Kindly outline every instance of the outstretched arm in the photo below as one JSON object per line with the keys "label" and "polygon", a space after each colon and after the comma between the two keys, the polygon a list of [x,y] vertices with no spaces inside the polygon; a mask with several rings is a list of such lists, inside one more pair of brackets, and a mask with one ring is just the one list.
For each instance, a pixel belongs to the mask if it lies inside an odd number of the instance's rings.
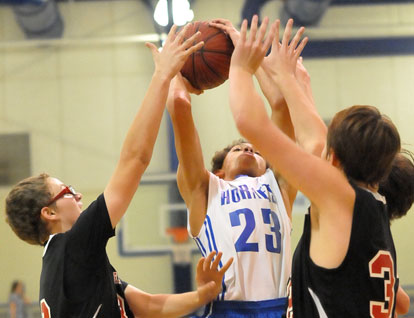
{"label": "outstretched arm", "polygon": [[[261,64],[257,69],[255,74],[261,89],[269,104],[272,110],[271,117],[273,122],[287,135],[293,140],[295,140],[294,132],[286,102],[276,83],[273,68],[275,57],[274,50],[271,50],[270,54],[264,58]],[[230,37],[235,47],[240,37],[240,33],[233,25],[230,20],[219,18],[211,20],[210,25],[219,29],[227,33]],[[279,44],[278,39],[274,38],[272,45],[272,47]]]}
{"label": "outstretched arm", "polygon": [[[273,68],[275,56],[274,50],[271,50],[270,54],[264,58],[261,64],[256,71],[255,75],[262,91],[268,102],[271,108],[271,119],[274,124],[291,139],[295,141],[295,135],[288,108],[285,100],[276,83]],[[274,172],[277,178],[278,182],[289,217],[291,217],[291,208],[296,197],[297,190],[284,180],[276,170]],[[235,47],[240,36],[240,33],[233,25],[230,20],[219,18],[211,21],[210,25],[215,27],[227,33],[232,40]],[[275,38],[272,43],[272,47],[279,44],[279,40]]]}
{"label": "outstretched arm", "polygon": [[163,113],[171,80],[181,68],[190,54],[202,46],[203,42],[193,44],[199,34],[196,34],[192,37],[184,41],[185,28],[177,35],[175,26],[173,26],[160,53],[154,45],[149,43],[146,44],[151,50],[155,64],[155,69],[150,84],[143,101],[128,131],[122,147],[120,158],[113,174],[109,182],[104,191],[104,195],[112,225],[114,228],[126,211],[135,192],[142,176],[150,161]]}
{"label": "outstretched arm", "polygon": [[[295,140],[294,132],[286,102],[276,83],[273,67],[275,57],[274,50],[271,50],[270,54],[264,58],[261,64],[257,69],[255,74],[261,89],[271,108],[272,112],[271,117],[273,122],[287,135],[292,139]],[[233,25],[230,20],[219,18],[211,20],[210,25],[219,29],[227,33],[230,37],[234,46],[236,46],[241,34]],[[273,41],[272,46],[280,44],[276,37]]]}
{"label": "outstretched arm", "polygon": [[191,98],[188,90],[197,93],[185,79],[178,73],[173,80],[170,88],[167,103],[167,109],[170,115],[174,131],[176,152],[179,160],[179,165],[177,173],[177,181],[180,192],[189,210],[189,222],[191,234],[194,236],[198,235],[204,221],[207,208],[207,202],[209,179],[209,173],[205,167],[199,138],[192,115]]}
{"label": "outstretched arm", "polygon": [[320,156],[325,144],[327,130],[326,126],[317,111],[314,102],[311,88],[309,75],[303,65],[298,53],[301,52],[308,38],[305,38],[297,48],[297,45],[304,32],[304,27],[300,28],[292,40],[289,42],[292,30],[293,21],[291,18],[287,23],[282,43],[277,45],[273,51],[274,52],[273,75],[275,81],[284,96],[288,106],[295,132],[297,142],[301,147],[310,153]]}
{"label": "outstretched arm", "polygon": [[[255,74],[261,89],[271,108],[271,120],[284,134],[294,141],[296,140],[295,133],[288,106],[285,99],[277,85],[275,78],[274,66],[277,52],[274,48],[279,45],[279,38],[274,37],[271,48],[270,54],[264,57],[262,62]],[[297,189],[295,188],[284,179],[276,169],[274,171],[282,194],[287,212],[290,218],[292,217],[292,207],[297,194]]]}
{"label": "outstretched arm", "polygon": [[179,294],[158,294],[154,295],[146,293],[132,286],[128,285],[125,293],[128,304],[135,316],[141,318],[152,317],[167,318],[180,317],[193,312],[200,307],[214,300],[221,290],[221,284],[224,274],[232,263],[233,259],[229,259],[227,263],[218,271],[218,265],[222,255],[220,251],[214,260],[215,252],[212,252],[205,258],[200,259],[197,266],[197,290],[195,291]]}
{"label": "outstretched arm", "polygon": [[[247,21],[243,22],[239,40],[232,57],[230,71],[230,106],[238,129],[243,136],[253,143],[256,147],[271,164],[292,186],[300,190],[320,209],[323,205],[325,212],[335,207],[338,213],[342,212],[337,206],[353,206],[354,192],[343,174],[333,166],[299,147],[285,135],[269,119],[265,110],[263,102],[259,95],[255,90],[252,77],[262,60],[270,44],[269,38],[273,39],[274,34],[278,32],[280,22],[276,21],[271,28],[268,36],[264,42],[263,40],[267,22],[265,18],[258,32],[257,17],[253,20],[249,38],[246,37]],[[294,37],[289,52],[289,65],[294,69],[301,52],[307,41],[303,42],[297,47],[300,37]],[[284,36],[285,42],[281,44],[287,44],[288,39]],[[294,84],[299,86],[295,78]],[[304,96],[303,92],[299,93]]]}

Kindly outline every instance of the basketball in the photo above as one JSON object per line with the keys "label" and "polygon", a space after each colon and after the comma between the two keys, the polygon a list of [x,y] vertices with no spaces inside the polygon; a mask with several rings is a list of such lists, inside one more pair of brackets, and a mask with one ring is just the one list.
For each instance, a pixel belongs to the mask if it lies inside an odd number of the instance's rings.
{"label": "basketball", "polygon": [[209,25],[209,21],[197,21],[192,23],[184,35],[185,40],[198,31],[201,31],[198,41],[204,41],[204,45],[202,48],[190,55],[181,70],[181,74],[191,83],[193,87],[201,90],[210,89],[218,86],[228,79],[231,56],[234,49],[233,43],[228,35],[223,31]]}

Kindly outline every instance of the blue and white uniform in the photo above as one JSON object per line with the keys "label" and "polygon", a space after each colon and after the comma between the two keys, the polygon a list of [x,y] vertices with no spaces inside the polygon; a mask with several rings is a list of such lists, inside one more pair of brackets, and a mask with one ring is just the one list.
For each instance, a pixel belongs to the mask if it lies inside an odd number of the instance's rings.
{"label": "blue and white uniform", "polygon": [[[285,309],[286,302],[286,287],[291,268],[291,222],[287,214],[279,187],[272,171],[268,168],[266,173],[259,177],[239,176],[234,180],[226,181],[210,173],[207,213],[204,223],[198,235],[194,239],[204,257],[214,250],[223,252],[221,263],[226,263],[229,258],[233,257],[234,261],[225,274],[223,282],[223,289],[217,300],[209,309],[211,317],[220,317],[219,311],[228,318],[235,309],[239,313],[248,312],[250,317],[257,317],[267,308],[276,306]],[[257,314],[250,315],[255,310]],[[271,317],[280,317],[279,314]]]}

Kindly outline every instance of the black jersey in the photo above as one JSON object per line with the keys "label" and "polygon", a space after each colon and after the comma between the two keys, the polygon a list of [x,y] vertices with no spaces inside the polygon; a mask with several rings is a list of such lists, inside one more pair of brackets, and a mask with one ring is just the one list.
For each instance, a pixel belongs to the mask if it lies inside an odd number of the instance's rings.
{"label": "black jersey", "polygon": [[106,246],[108,239],[116,234],[112,227],[103,195],[100,195],[79,217],[77,221],[69,231],[51,236],[45,247],[43,258],[39,299],[43,318],[90,318],[94,317],[105,318],[133,317],[129,309],[123,293],[126,286],[119,278],[115,270],[109,262],[106,252]]}
{"label": "black jersey", "polygon": [[323,318],[348,317],[346,318],[394,317],[396,295],[398,288],[396,256],[388,215],[385,204],[374,198],[373,194],[358,187],[354,187],[356,193],[350,241],[347,253],[341,265],[334,269],[328,269],[317,266],[311,259],[309,253],[310,247],[311,223],[309,214],[306,215],[303,234],[294,253],[292,271],[292,280],[289,288],[292,296],[289,300],[289,306],[286,317],[303,318],[319,317]]}

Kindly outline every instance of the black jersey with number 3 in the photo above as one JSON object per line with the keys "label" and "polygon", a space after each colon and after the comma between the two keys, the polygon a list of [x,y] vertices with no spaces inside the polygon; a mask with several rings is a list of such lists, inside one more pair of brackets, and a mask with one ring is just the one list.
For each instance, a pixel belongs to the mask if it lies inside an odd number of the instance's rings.
{"label": "black jersey with number 3", "polygon": [[310,214],[306,215],[303,234],[294,254],[289,299],[288,318],[309,318],[313,317],[326,318],[345,317],[349,318],[382,317],[394,317],[396,295],[398,288],[396,254],[385,204],[381,201],[376,199],[373,194],[359,187],[354,187],[356,194],[350,241],[347,253],[341,265],[334,269],[328,269],[317,266],[311,259],[309,254],[310,246]]}
{"label": "black jersey with number 3", "polygon": [[118,277],[116,272],[109,262],[106,252],[106,246],[108,239],[115,235],[112,227],[103,195],[100,195],[79,217],[74,225],[69,231],[51,236],[45,247],[43,258],[39,299],[43,318],[116,318],[133,317],[125,300],[123,291],[126,286]]}

